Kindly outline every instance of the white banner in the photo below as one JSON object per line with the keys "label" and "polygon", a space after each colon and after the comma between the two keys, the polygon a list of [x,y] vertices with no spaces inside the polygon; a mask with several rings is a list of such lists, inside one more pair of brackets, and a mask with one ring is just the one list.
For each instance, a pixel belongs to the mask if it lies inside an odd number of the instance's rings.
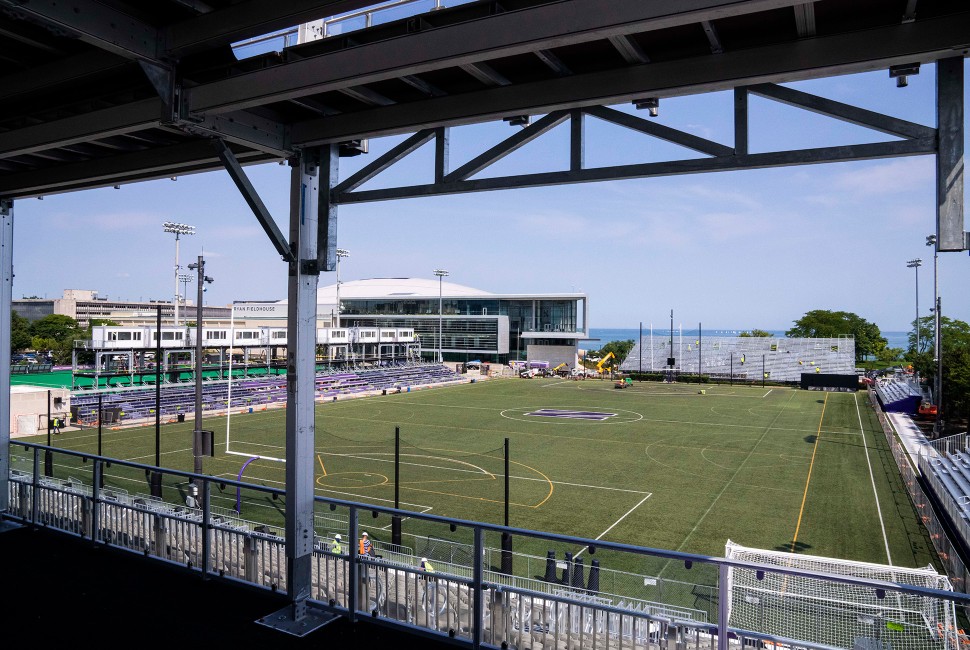
{"label": "white banner", "polygon": [[[260,319],[286,320],[288,316],[288,303],[275,303],[234,303],[232,307],[232,318],[248,320]],[[331,318],[335,309],[335,305],[329,304],[317,304],[317,319]]]}
{"label": "white banner", "polygon": [[288,305],[284,303],[244,303],[240,304],[233,304],[232,309],[232,319],[238,318],[248,320],[257,319],[278,319],[286,320],[288,311]]}

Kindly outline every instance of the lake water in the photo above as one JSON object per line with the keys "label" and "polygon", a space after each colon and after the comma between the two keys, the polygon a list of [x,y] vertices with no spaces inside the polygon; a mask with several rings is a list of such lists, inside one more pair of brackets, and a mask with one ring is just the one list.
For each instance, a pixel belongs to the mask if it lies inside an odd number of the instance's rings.
{"label": "lake water", "polygon": [[[639,328],[590,328],[590,337],[599,340],[580,341],[579,348],[586,350],[598,350],[611,341],[636,340],[639,334]],[[888,347],[906,349],[908,345],[908,332],[898,331],[881,331],[882,336],[888,340]],[[701,330],[704,337],[713,336],[736,336],[744,330],[718,329],[705,329]],[[669,337],[670,333],[668,328],[654,328],[653,333],[654,337]],[[685,337],[696,337],[698,333],[696,328],[689,329],[685,328],[682,332]],[[786,333],[781,330],[769,330],[775,337],[784,338]],[[643,336],[650,336],[650,328],[645,326],[643,330]],[[675,328],[674,333],[675,339],[680,335],[681,331]]]}

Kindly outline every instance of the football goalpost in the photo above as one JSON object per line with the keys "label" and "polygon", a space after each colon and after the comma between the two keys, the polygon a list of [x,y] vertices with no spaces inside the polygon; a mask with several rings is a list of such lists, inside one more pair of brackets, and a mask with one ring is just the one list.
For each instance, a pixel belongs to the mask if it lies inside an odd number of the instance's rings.
{"label": "football goalpost", "polygon": [[[867,587],[818,579],[732,567],[729,573],[729,626],[853,650],[864,648],[891,648],[895,650],[911,650],[935,648],[946,650],[958,647],[954,602],[944,599],[890,591],[884,593]],[[952,590],[949,580],[931,567],[916,569],[743,547],[728,540],[726,547],[725,558],[789,568],[798,568],[822,573],[885,581],[942,590]]]}
{"label": "football goalpost", "polygon": [[234,303],[232,307],[229,332],[229,347],[228,378],[226,409],[226,442],[225,453],[229,455],[236,455],[251,458],[285,463],[285,458],[252,453],[252,451],[236,451],[231,448],[231,426],[233,375],[233,348],[235,341],[235,321],[237,314],[249,320],[260,319],[286,320],[288,316],[288,306],[284,303]]}

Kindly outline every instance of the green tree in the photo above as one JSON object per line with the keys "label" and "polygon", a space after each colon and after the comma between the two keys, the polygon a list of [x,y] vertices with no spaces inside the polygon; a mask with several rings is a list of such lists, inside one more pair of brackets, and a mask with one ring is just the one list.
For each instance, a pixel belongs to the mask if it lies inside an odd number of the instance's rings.
{"label": "green tree", "polygon": [[[948,429],[956,427],[965,430],[965,422],[970,416],[970,326],[966,322],[942,316],[940,320],[942,372],[942,399],[938,405]],[[931,316],[920,319],[919,352],[915,352],[917,341],[915,325],[909,336],[910,346],[906,358],[914,365],[914,369],[924,378],[929,386],[934,386],[937,372],[937,364],[934,359],[934,318]]]}
{"label": "green tree", "polygon": [[[89,330],[78,327],[77,321],[67,316],[54,314],[44,317],[33,323],[31,330],[32,344],[37,350],[52,351],[55,363],[61,364],[70,362],[75,340],[89,339]],[[44,346],[38,349],[37,345]]]}
{"label": "green tree", "polygon": [[612,341],[603,346],[595,355],[601,358],[605,357],[608,353],[613,352],[616,361],[607,365],[619,365],[627,356],[633,348],[635,344],[635,340],[630,339],[621,341]]}
{"label": "green tree", "polygon": [[867,355],[879,356],[888,343],[876,325],[851,312],[823,310],[813,310],[808,312],[800,319],[794,322],[795,326],[786,332],[786,337],[837,338],[842,335],[850,335],[854,337],[856,362],[861,362]]}
{"label": "green tree", "polygon": [[744,331],[739,334],[739,337],[771,337],[774,335],[772,333],[765,330],[757,329],[753,329],[749,331]]}
{"label": "green tree", "polygon": [[31,345],[30,322],[15,311],[11,312],[11,350],[16,351],[28,349]]}
{"label": "green tree", "polygon": [[54,314],[42,318],[34,322],[31,328],[31,336],[62,341],[84,331],[79,328],[76,320],[67,316]]}

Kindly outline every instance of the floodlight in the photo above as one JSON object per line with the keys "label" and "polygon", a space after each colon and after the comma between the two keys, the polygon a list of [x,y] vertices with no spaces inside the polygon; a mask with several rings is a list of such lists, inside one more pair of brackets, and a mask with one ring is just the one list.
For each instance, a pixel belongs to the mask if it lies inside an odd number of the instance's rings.
{"label": "floodlight", "polygon": [[659,98],[652,97],[654,98],[644,98],[633,100],[634,105],[639,110],[648,109],[650,117],[657,117],[659,113]]}
{"label": "floodlight", "polygon": [[443,362],[443,353],[442,349],[443,335],[443,310],[442,285],[443,277],[449,276],[449,271],[442,269],[434,269],[433,274],[439,278],[439,326],[438,349],[438,361],[439,363]]}
{"label": "floodlight", "polygon": [[920,65],[919,63],[913,63],[907,64],[892,66],[889,69],[890,78],[897,78],[897,87],[906,87],[908,84],[908,76],[918,74]]}
{"label": "floodlight", "polygon": [[179,305],[181,297],[179,290],[179,268],[179,243],[180,235],[195,235],[195,227],[191,225],[177,222],[167,221],[163,223],[164,232],[175,234],[176,245],[175,250],[175,295],[173,319],[173,324],[178,326],[179,314]]}

